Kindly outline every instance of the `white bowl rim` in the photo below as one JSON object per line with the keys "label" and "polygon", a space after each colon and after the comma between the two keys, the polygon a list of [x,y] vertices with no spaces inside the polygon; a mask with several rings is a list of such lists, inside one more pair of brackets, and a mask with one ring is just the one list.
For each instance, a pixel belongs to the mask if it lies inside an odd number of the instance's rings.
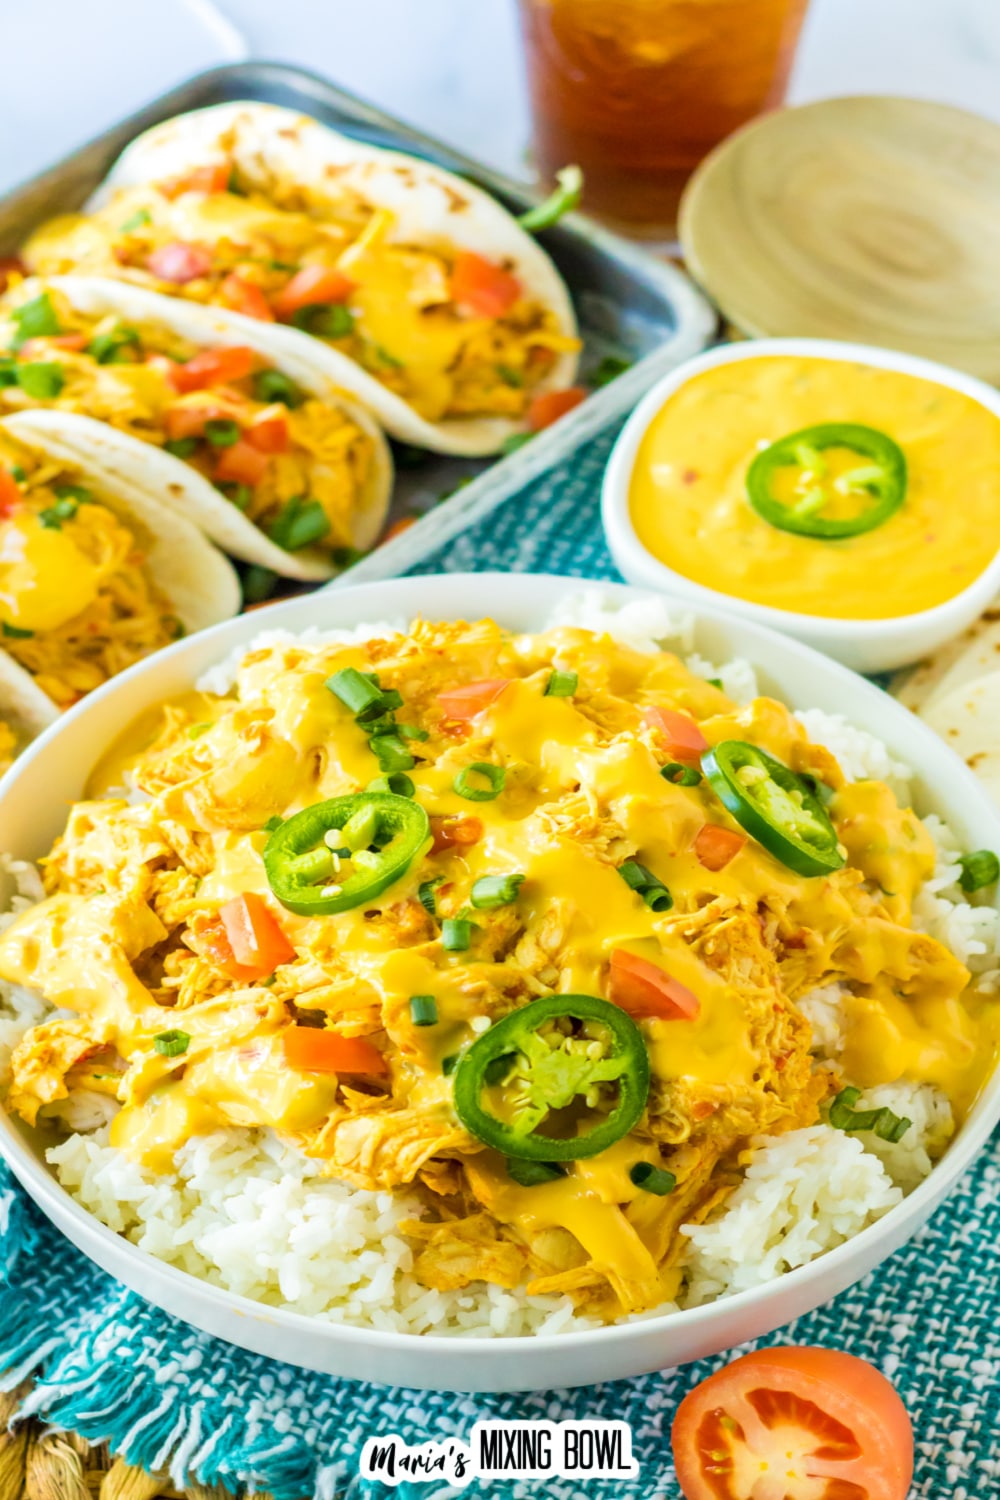
{"label": "white bowl rim", "polygon": [[[671,1329],[695,1329],[738,1316],[741,1311],[813,1281],[834,1280],[829,1275],[866,1245],[892,1238],[897,1228],[904,1243],[933,1208],[939,1207],[1000,1122],[1000,1065],[984,1087],[952,1144],[922,1183],[889,1212],[839,1246],[759,1286],[719,1298],[698,1307],[567,1332],[476,1338],[386,1330],[330,1321],[252,1300],[172,1266],[108,1228],[62,1187],[0,1107],[0,1154],[36,1203],[51,1205],[90,1237],[149,1270],[178,1296],[169,1309],[175,1317],[193,1280],[208,1299],[238,1319],[249,1318],[355,1346],[402,1352],[425,1349],[429,1355],[461,1355],[471,1365],[487,1365],[497,1345],[514,1354],[564,1349],[568,1352],[629,1343],[651,1332],[663,1332],[667,1348]],[[449,595],[474,581],[484,600],[484,613],[502,617],[504,592],[535,588],[539,613],[549,611],[556,597],[591,590],[621,603],[644,598],[674,606],[677,611],[731,628],[747,629],[750,649],[775,650],[829,675],[843,689],[898,715],[901,735],[915,735],[980,802],[984,829],[1000,849],[1000,817],[963,761],[927,727],[883,691],[838,662],[777,631],[740,621],[724,609],[690,605],[689,601],[637,586],[562,575],[486,572],[415,576],[323,589],[229,619],[179,641],[127,669],[75,705],[26,748],[0,786],[0,810],[26,769],[57,739],[70,738],[75,724],[96,704],[124,692],[135,679],[153,674],[161,663],[217,640],[219,662],[236,646],[329,598],[337,607],[358,599],[355,619],[375,621],[410,609],[392,611],[392,593],[422,586],[431,590],[436,606],[447,617]],[[368,607],[363,601],[387,596],[386,602]],[[831,1299],[820,1295],[813,1308]],[[76,1242],[73,1248],[92,1259]]]}
{"label": "white bowl rim", "polygon": [[885,619],[844,619],[776,608],[730,594],[682,575],[654,555],[639,538],[631,518],[629,487],[639,447],[652,421],[669,397],[702,372],[722,365],[775,356],[809,356],[850,363],[862,363],[928,380],[970,397],[1000,420],[1000,391],[976,377],[918,355],[872,345],[826,339],[788,336],[756,339],[713,347],[687,360],[663,376],[636,407],[616,441],[606,469],[602,489],[602,521],[613,554],[622,554],[643,577],[639,587],[668,589],[785,633],[808,632],[814,641],[821,636],[832,645],[876,640],[887,645],[905,640],[920,628],[947,625],[951,614],[958,614],[971,593],[1000,587],[1000,543],[992,559],[963,590],[931,608]]}

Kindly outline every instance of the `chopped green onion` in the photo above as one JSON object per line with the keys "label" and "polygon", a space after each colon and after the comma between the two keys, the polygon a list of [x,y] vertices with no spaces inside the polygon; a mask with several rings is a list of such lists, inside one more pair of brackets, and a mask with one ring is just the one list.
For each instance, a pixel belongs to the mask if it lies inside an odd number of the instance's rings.
{"label": "chopped green onion", "polygon": [[373,736],[368,743],[378,762],[381,771],[387,775],[410,770],[415,764],[415,760],[407,748],[405,742],[396,734],[392,733]]}
{"label": "chopped green onion", "polygon": [[302,395],[295,383],[284,373],[275,369],[262,369],[253,375],[253,389],[256,399],[265,403],[279,402],[293,409],[302,403]]}
{"label": "chopped green onion", "polygon": [[602,358],[589,377],[589,384],[596,389],[604,387],[633,367],[634,361],[613,355],[608,355]]}
{"label": "chopped green onion", "polygon": [[497,373],[502,382],[513,388],[521,389],[524,385],[524,376],[522,372],[509,366],[500,364],[496,367]]}
{"label": "chopped green onion", "polygon": [[545,200],[518,217],[518,222],[522,229],[530,233],[550,228],[567,213],[577,208],[581,200],[583,185],[583,171],[578,165],[568,165],[555,172],[557,186]]}
{"label": "chopped green onion", "polygon": [[39,519],[43,527],[50,529],[60,530],[63,522],[71,519],[76,516],[80,502],[73,494],[65,494],[60,496],[54,505],[43,509],[39,514]]}
{"label": "chopped green onion", "polygon": [[0,358],[0,389],[15,387],[18,383],[16,362],[12,357],[6,357]]}
{"label": "chopped green onion", "polygon": [[723,691],[723,680],[719,677],[712,677],[705,680],[718,690]]}
{"label": "chopped green onion", "polygon": [[20,628],[6,621],[2,621],[2,635],[11,639],[29,639],[34,637],[35,631]]}
{"label": "chopped green onion", "polygon": [[535,434],[531,432],[519,432],[508,435],[502,442],[499,450],[502,456],[509,456],[531,441]]}
{"label": "chopped green onion", "polygon": [[93,503],[93,496],[91,490],[81,485],[73,485],[59,484],[54,486],[54,492],[60,500],[73,500],[79,504]]}
{"label": "chopped green onion", "polygon": [[964,892],[971,893],[995,884],[1000,876],[1000,861],[994,852],[987,850],[972,851],[960,857],[961,873],[959,883]]}
{"label": "chopped green onion", "polygon": [[165,440],[164,451],[180,459],[187,459],[194,454],[198,446],[197,439],[191,436]]}
{"label": "chopped green onion", "polygon": [[357,714],[374,704],[380,703],[381,689],[366,676],[353,667],[347,667],[337,672],[325,682],[326,688],[338,698],[348,709]]}
{"label": "chopped green onion", "polygon": [[246,567],[242,576],[242,592],[244,604],[258,603],[269,597],[273,592],[279,576],[273,570],[254,564]]}
{"label": "chopped green onion", "polygon": [[701,773],[692,767],[676,762],[672,762],[661,768],[660,775],[672,784],[688,787],[698,785],[702,779]]}
{"label": "chopped green onion", "polygon": [[212,721],[207,721],[192,725],[187,729],[187,734],[190,739],[198,739],[212,728]]}
{"label": "chopped green onion", "polygon": [[881,1139],[891,1143],[898,1143],[913,1124],[908,1118],[898,1116],[887,1106],[865,1111],[856,1111],[854,1107],[861,1095],[861,1090],[855,1087],[847,1087],[837,1095],[830,1107],[829,1120],[832,1127],[848,1132],[871,1131]]}
{"label": "chopped green onion", "polygon": [[375,737],[388,734],[395,734],[397,729],[394,712],[384,712],[369,720],[363,715],[357,715],[356,721],[370,737]]}
{"label": "chopped green onion", "polygon": [[473,885],[470,898],[473,907],[485,910],[497,909],[512,904],[517,900],[519,889],[525,878],[524,874],[512,874],[505,876],[489,876],[478,879]]}
{"label": "chopped green onion", "polygon": [[424,882],[419,885],[417,895],[421,904],[430,916],[436,918],[438,914],[435,893],[436,888],[441,882],[440,878]]}
{"label": "chopped green onion", "polygon": [[138,350],[141,346],[140,336],[137,330],[129,325],[119,324],[107,332],[96,334],[87,346],[87,352],[100,364],[118,363],[120,352],[129,346]]}
{"label": "chopped green onion", "polygon": [[300,496],[290,500],[268,528],[267,533],[272,541],[289,551],[295,551],[322,539],[330,531],[330,522],[321,504],[315,500],[307,500]]}
{"label": "chopped green onion", "polygon": [[227,447],[235,445],[240,440],[241,430],[238,423],[231,419],[219,418],[213,418],[205,422],[204,435],[207,441],[214,447]]}
{"label": "chopped green onion", "polygon": [[349,336],[354,330],[354,318],[349,309],[341,304],[314,304],[302,308],[295,312],[291,320],[294,326],[319,338],[337,339]]}
{"label": "chopped green onion", "polygon": [[[453,788],[457,794],[470,801],[483,802],[495,800],[500,794],[505,784],[506,772],[504,768],[486,762],[476,762],[462,769],[454,779]],[[479,776],[489,784],[486,788],[476,786],[470,778]]]}
{"label": "chopped green onion", "polygon": [[132,233],[151,223],[151,217],[147,209],[139,209],[123,222],[119,227],[122,233]]}
{"label": "chopped green onion", "polygon": [[226,483],[217,486],[225,496],[236,508],[245,513],[248,509],[253,499],[253,490],[245,483]]}
{"label": "chopped green onion", "polygon": [[400,797],[412,798],[415,794],[416,788],[411,778],[401,772],[375,778],[367,785],[366,790],[370,792],[386,792]]}
{"label": "chopped green onion", "polygon": [[641,896],[647,906],[655,912],[670,910],[674,905],[671,893],[655,875],[637,861],[629,860],[619,866],[619,873],[631,889]]}
{"label": "chopped green onion", "polygon": [[423,742],[429,739],[429,732],[414,725],[402,724],[397,726],[399,733],[405,738],[410,740]]}
{"label": "chopped green onion", "polygon": [[393,711],[403,706],[403,697],[396,689],[380,689],[378,700],[357,714],[357,723],[364,725],[379,719],[384,715],[391,716]]}
{"label": "chopped green onion", "polygon": [[10,469],[11,476],[19,483],[23,483],[27,477],[27,472],[20,464],[13,464]]}
{"label": "chopped green onion", "polygon": [[405,368],[404,362],[399,359],[382,345],[378,344],[372,344],[372,351],[381,364],[391,369],[401,369]]}
{"label": "chopped green onion", "polygon": [[512,1181],[523,1187],[531,1187],[545,1184],[558,1179],[566,1175],[566,1169],[558,1164],[512,1158],[508,1158],[507,1163],[508,1174]]}
{"label": "chopped green onion", "polygon": [[16,374],[18,386],[29,396],[38,400],[56,399],[65,385],[65,374],[61,364],[47,361],[32,361],[18,366]]}
{"label": "chopped green onion", "polygon": [[13,349],[18,349],[31,338],[56,336],[61,330],[57,315],[49,294],[45,293],[13,310],[11,316],[17,327],[17,332],[12,344]]}
{"label": "chopped green onion", "polygon": [[367,552],[361,549],[346,546],[333,549],[330,554],[330,560],[337,567],[343,570],[352,566],[367,556]]}
{"label": "chopped green onion", "polygon": [[545,696],[560,697],[572,697],[577,691],[579,678],[577,672],[554,670],[550,676],[545,689]]}
{"label": "chopped green onion", "polygon": [[187,1051],[191,1039],[189,1034],[181,1030],[167,1030],[153,1037],[153,1042],[155,1050],[162,1055],[168,1057],[180,1056]]}
{"label": "chopped green onion", "polygon": [[434,1026],[438,1021],[438,1013],[436,1000],[434,996],[429,994],[411,996],[409,1004],[411,1021],[416,1027]]}
{"label": "chopped green onion", "polygon": [[643,1190],[659,1196],[669,1195],[676,1188],[676,1176],[670,1172],[645,1161],[640,1161],[632,1166],[629,1172],[629,1176],[632,1183]]}
{"label": "chopped green onion", "polygon": [[269,833],[273,833],[283,825],[284,819],[278,815],[274,815],[266,821],[263,826],[263,830]]}
{"label": "chopped green onion", "polygon": [[465,918],[447,918],[442,922],[441,942],[446,951],[455,952],[463,952],[469,949],[475,924]]}

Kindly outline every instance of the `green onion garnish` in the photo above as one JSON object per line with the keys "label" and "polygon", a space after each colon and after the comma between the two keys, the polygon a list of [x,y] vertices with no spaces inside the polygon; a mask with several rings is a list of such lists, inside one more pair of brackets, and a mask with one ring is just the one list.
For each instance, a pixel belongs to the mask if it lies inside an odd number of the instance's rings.
{"label": "green onion garnish", "polygon": [[2,635],[11,639],[29,639],[34,637],[34,631],[17,627],[4,620],[2,623]]}
{"label": "green onion garnish", "polygon": [[353,713],[358,714],[372,705],[380,703],[381,693],[379,686],[355,668],[349,666],[339,671],[325,681],[325,686]]}
{"label": "green onion garnish", "polygon": [[242,595],[245,604],[258,603],[269,597],[273,592],[279,576],[271,569],[254,564],[246,566],[242,575]]}
{"label": "green onion garnish", "polygon": [[442,922],[441,942],[446,951],[455,952],[467,951],[470,946],[475,925],[466,918],[447,918]]}
{"label": "green onion garnish", "polygon": [[631,889],[641,896],[647,906],[655,912],[667,911],[673,907],[673,899],[671,893],[653,873],[637,861],[629,860],[619,866],[619,873]]}
{"label": "green onion garnish", "polygon": [[188,728],[187,733],[188,737],[193,740],[198,739],[212,728],[212,721],[207,721],[192,725]]}
{"label": "green onion garnish", "polygon": [[502,382],[510,387],[518,389],[524,386],[524,374],[515,368],[501,364],[496,366],[496,372]]}
{"label": "green onion garnish", "polygon": [[49,294],[45,293],[15,309],[10,316],[17,326],[17,333],[12,343],[14,349],[20,348],[29,338],[57,336],[61,330],[59,322]]}
{"label": "green onion garnish", "polygon": [[661,768],[660,775],[672,784],[688,787],[698,785],[702,779],[701,773],[692,767],[676,762],[672,762]]}
{"label": "green onion garnish", "polygon": [[156,1051],[165,1057],[173,1057],[182,1055],[188,1048],[191,1039],[189,1034],[181,1030],[174,1029],[158,1034],[153,1038],[153,1044]]}
{"label": "green onion garnish", "polygon": [[560,697],[572,697],[577,691],[579,678],[577,672],[554,670],[551,674],[545,689],[545,696]]}
{"label": "green onion garnish", "polygon": [[40,400],[55,399],[62,391],[65,381],[64,369],[58,362],[34,361],[17,366],[16,372],[17,382],[22,391],[34,399]]}
{"label": "green onion garnish", "polygon": [[169,439],[164,442],[164,451],[180,459],[187,459],[194,454],[198,446],[196,438],[189,436],[175,439]]}
{"label": "green onion garnish", "polygon": [[568,165],[555,172],[557,186],[545,200],[518,217],[518,222],[525,231],[532,233],[552,227],[559,219],[579,205],[583,188],[583,173],[579,165]]}
{"label": "green onion garnish", "polygon": [[388,793],[407,798],[414,797],[416,789],[413,780],[404,773],[399,772],[373,779],[366,787],[366,791]]}
{"label": "green onion garnish", "polygon": [[435,894],[436,888],[441,882],[440,878],[434,880],[423,882],[419,885],[417,895],[421,904],[430,916],[436,918],[438,914]]}
{"label": "green onion garnish", "polygon": [[241,432],[239,424],[233,420],[222,418],[213,418],[205,422],[204,435],[207,441],[214,447],[231,447],[239,441]]}
{"label": "green onion garnish", "polygon": [[407,724],[401,724],[396,726],[400,735],[407,739],[421,742],[429,740],[429,732],[416,726]]}
{"label": "green onion garnish", "polygon": [[435,996],[428,994],[410,996],[409,1004],[411,1021],[416,1027],[434,1026],[438,1021],[438,1011]]}
{"label": "green onion garnish", "polygon": [[566,1175],[566,1170],[558,1164],[509,1158],[507,1162],[507,1169],[510,1179],[522,1187],[531,1187],[551,1182]]}
{"label": "green onion garnish", "polygon": [[387,775],[411,769],[415,764],[415,760],[397,733],[374,735],[369,742],[370,747],[378,762],[381,771]]}
{"label": "green onion garnish", "polygon": [[354,329],[354,319],[349,309],[341,304],[314,304],[300,309],[294,314],[291,320],[294,326],[317,337],[332,339],[348,337]]}
{"label": "green onion garnish", "polygon": [[871,1131],[881,1139],[891,1143],[898,1143],[913,1124],[908,1118],[899,1116],[886,1106],[868,1111],[856,1111],[854,1107],[861,1095],[861,1090],[855,1087],[847,1087],[837,1095],[830,1107],[829,1120],[833,1127],[848,1132]]}
{"label": "green onion garnish", "polygon": [[265,369],[256,372],[253,377],[253,389],[256,399],[265,403],[281,402],[291,409],[296,407],[302,402],[302,394],[292,380],[282,372],[275,369]]}
{"label": "green onion garnish", "polygon": [[[462,769],[454,779],[453,788],[457,794],[468,800],[476,802],[485,802],[495,800],[500,794],[505,784],[506,772],[504,768],[486,762],[476,762]],[[488,783],[488,787],[476,786],[471,778],[480,777]]]}
{"label": "green onion garnish", "polygon": [[381,718],[382,714],[391,715],[393,711],[403,706],[403,697],[396,689],[380,689],[378,699],[372,704],[357,714],[357,723],[364,725]]}
{"label": "green onion garnish", "polygon": [[959,883],[964,892],[971,893],[995,884],[1000,876],[1000,861],[994,852],[987,850],[972,851],[960,857],[961,873]]}
{"label": "green onion garnish", "polygon": [[0,358],[0,389],[13,387],[18,384],[17,367],[16,360],[7,356]]}
{"label": "green onion garnish", "polygon": [[139,209],[128,218],[119,226],[120,232],[128,234],[133,233],[139,229],[151,223],[151,217],[147,209]]}
{"label": "green onion garnish", "polygon": [[643,1190],[659,1196],[665,1196],[671,1193],[676,1186],[676,1177],[670,1171],[641,1160],[630,1168],[629,1176],[632,1183]]}
{"label": "green onion garnish", "polygon": [[634,361],[614,355],[605,355],[590,374],[589,381],[590,385],[596,389],[604,387],[633,367]]}
{"label": "green onion garnish", "polygon": [[80,501],[73,494],[65,494],[60,496],[54,505],[43,509],[39,514],[39,519],[43,527],[50,529],[60,530],[63,522],[72,519],[77,513]]}
{"label": "green onion garnish", "polygon": [[293,497],[266,530],[271,540],[288,551],[295,551],[321,540],[330,531],[330,522],[321,504],[315,500],[307,500],[302,497]]}
{"label": "green onion garnish", "polygon": [[119,356],[125,348],[132,347],[138,350],[141,346],[140,335],[136,329],[127,325],[119,324],[109,331],[94,335],[87,347],[87,351],[99,364],[106,364],[120,362]]}
{"label": "green onion garnish", "polygon": [[524,874],[512,874],[504,876],[492,876],[479,878],[473,885],[470,898],[471,905],[478,909],[489,910],[496,909],[512,904],[517,900],[519,889],[525,878]]}

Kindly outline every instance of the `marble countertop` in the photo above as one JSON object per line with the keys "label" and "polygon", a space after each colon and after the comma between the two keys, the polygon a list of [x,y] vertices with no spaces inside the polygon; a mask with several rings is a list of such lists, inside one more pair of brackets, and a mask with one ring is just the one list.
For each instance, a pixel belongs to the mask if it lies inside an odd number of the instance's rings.
{"label": "marble countertop", "polygon": [[[105,0],[33,0],[32,6],[12,7],[5,17],[5,80],[0,102],[0,191],[32,174],[158,93],[200,69],[249,56],[295,62],[327,75],[400,116],[517,176],[527,174],[528,126],[512,0],[318,0]],[[812,0],[791,89],[794,103],[835,94],[883,92],[939,99],[1000,119],[1000,3],[996,0]]]}

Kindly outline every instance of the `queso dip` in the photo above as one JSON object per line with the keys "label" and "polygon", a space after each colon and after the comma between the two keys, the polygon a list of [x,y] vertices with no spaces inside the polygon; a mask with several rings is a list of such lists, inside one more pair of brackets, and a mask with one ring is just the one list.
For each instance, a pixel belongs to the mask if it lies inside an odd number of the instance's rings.
{"label": "queso dip", "polygon": [[[650,423],[638,451],[630,484],[630,516],[640,542],[663,563],[691,580],[729,595],[790,611],[850,619],[892,618],[928,609],[963,591],[988,565],[1000,545],[1000,419],[970,397],[931,381],[861,363],[791,355],[752,358],[707,369],[672,394]],[[762,449],[804,429],[860,423],[903,453],[906,483],[895,509],[871,529],[838,539],[800,534],[764,519],[749,501],[747,471]],[[820,454],[806,443],[798,461],[775,470],[771,481],[775,503],[793,512],[833,517],[874,516],[879,473],[862,453],[832,445]]]}

